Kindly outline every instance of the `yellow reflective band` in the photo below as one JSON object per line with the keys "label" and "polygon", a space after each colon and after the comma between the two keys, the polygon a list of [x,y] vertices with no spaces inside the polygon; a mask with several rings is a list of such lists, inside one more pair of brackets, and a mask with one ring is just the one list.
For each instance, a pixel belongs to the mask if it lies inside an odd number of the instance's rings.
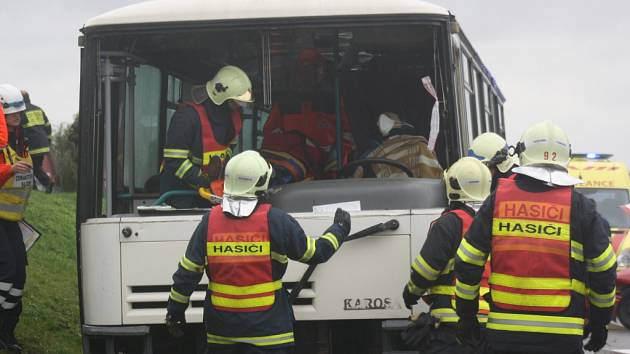
{"label": "yellow reflective band", "polygon": [[469,285],[464,283],[457,279],[455,289],[455,295],[460,298],[467,300],[475,300],[479,295],[480,284],[473,285]]}
{"label": "yellow reflective band", "polygon": [[571,289],[571,279],[555,278],[546,278],[524,277],[520,277],[493,272],[490,277],[489,283],[492,284],[522,289],[558,290],[567,290]]}
{"label": "yellow reflective band", "polygon": [[170,298],[175,301],[184,304],[188,304],[189,302],[190,296],[186,296],[181,294],[174,289],[172,287],[170,293]]}
{"label": "yellow reflective band", "polygon": [[600,294],[596,292],[589,288],[589,300],[591,304],[597,307],[604,308],[608,308],[613,306],[615,302],[616,289],[609,293],[605,294]]}
{"label": "yellow reflective band", "polygon": [[46,124],[43,111],[39,110],[33,110],[31,111],[27,111],[25,114],[27,119],[27,123],[22,127],[26,128],[30,128],[35,126],[44,125]]}
{"label": "yellow reflective band", "polygon": [[577,260],[577,261],[584,262],[583,249],[583,245],[577,241],[571,240],[571,257]]}
{"label": "yellow reflective band", "polygon": [[269,293],[277,290],[282,288],[282,281],[280,280],[271,282],[258,284],[246,286],[237,286],[212,282],[209,283],[209,290],[220,293],[231,295],[249,295],[265,293]]}
{"label": "yellow reflective band", "polygon": [[331,233],[326,233],[325,235],[321,236],[321,238],[329,241],[332,245],[335,251],[336,250],[339,248],[339,243],[335,235]]}
{"label": "yellow reflective band", "polygon": [[450,274],[454,269],[455,258],[451,258],[448,262],[447,264],[442,271],[441,274],[442,275]]}
{"label": "yellow reflective band", "polygon": [[288,259],[287,255],[278,253],[273,251],[270,252],[272,260],[276,261],[280,263],[288,263]]}
{"label": "yellow reflective band", "polygon": [[490,312],[487,327],[488,329],[508,331],[530,332],[555,334],[576,335],[582,336],[583,332],[584,319],[573,317],[551,316],[501,313]]}
{"label": "yellow reflective band", "polygon": [[312,238],[307,236],[306,239],[307,243],[305,252],[301,258],[298,260],[301,262],[307,262],[312,258],[316,251],[316,243],[315,239]]}
{"label": "yellow reflective band", "polygon": [[218,307],[233,308],[241,309],[244,308],[251,308],[269,306],[273,305],[275,301],[275,296],[274,294],[267,296],[256,297],[252,298],[238,299],[222,297],[218,295],[212,294],[211,297],[211,301],[213,305]]}
{"label": "yellow reflective band", "polygon": [[569,294],[565,295],[546,295],[524,294],[513,293],[496,290],[492,290],[491,293],[492,301],[494,302],[512,305],[535,307],[557,307],[566,308],[570,303],[571,297]]}
{"label": "yellow reflective band", "polygon": [[207,252],[208,256],[262,256],[270,254],[270,242],[207,242]]}
{"label": "yellow reflective band", "polygon": [[438,319],[440,323],[455,323],[459,321],[459,318],[456,313],[452,308],[437,308],[435,309],[431,309],[430,311],[430,315]]}
{"label": "yellow reflective band", "polygon": [[571,289],[579,294],[586,296],[588,291],[585,284],[582,282],[576,279],[571,279]]}
{"label": "yellow reflective band", "polygon": [[425,261],[421,255],[418,255],[412,264],[412,268],[421,276],[426,279],[430,281],[436,280],[441,271],[436,270],[432,267]]}
{"label": "yellow reflective band", "polygon": [[194,156],[192,158],[191,156],[191,160],[194,164],[198,165],[201,165],[202,163],[202,159]]}
{"label": "yellow reflective band", "polygon": [[186,160],[181,163],[180,167],[176,170],[175,174],[178,178],[182,179],[186,173],[193,165],[191,161],[190,160]]}
{"label": "yellow reflective band", "polygon": [[611,268],[615,265],[616,261],[616,256],[613,250],[611,245],[609,244],[607,248],[597,257],[593,259],[587,259],[587,268],[589,272],[602,272],[607,270]]}
{"label": "yellow reflective band", "polygon": [[426,291],[426,289],[421,288],[417,286],[410,280],[407,284],[407,288],[409,291],[411,293],[418,296],[422,296]]}
{"label": "yellow reflective band", "polygon": [[251,344],[257,346],[266,346],[283,344],[290,343],[294,343],[294,336],[293,332],[288,332],[280,334],[267,336],[251,337],[227,337],[215,335],[208,333],[207,336],[207,342],[215,344],[227,344],[244,343]]}
{"label": "yellow reflective band", "polygon": [[189,150],[179,149],[169,149],[165,148],[163,151],[163,156],[166,158],[172,158],[187,159],[189,155],[190,151]]}
{"label": "yellow reflective band", "polygon": [[204,267],[203,265],[199,265],[191,261],[187,258],[183,257],[180,262],[180,265],[185,269],[192,272],[200,273],[204,271]]}
{"label": "yellow reflective band", "polygon": [[226,160],[226,159],[232,155],[232,151],[230,148],[226,148],[226,149],[207,152],[203,152],[203,164],[204,166],[209,165],[212,159],[212,158],[217,157],[222,161]]}
{"label": "yellow reflective band", "polygon": [[485,265],[487,254],[479,250],[473,246],[464,238],[461,242],[456,254],[463,262],[482,267]]}
{"label": "yellow reflective band", "polygon": [[455,292],[455,287],[453,286],[444,285],[440,285],[438,286],[434,286],[429,289],[429,293],[431,294],[440,295],[447,295],[452,296]]}
{"label": "yellow reflective band", "polygon": [[41,147],[43,148],[34,149],[30,149],[29,152],[31,155],[35,155],[49,152],[50,151],[50,147]]}
{"label": "yellow reflective band", "polygon": [[570,237],[570,228],[569,224],[557,223],[534,220],[517,219],[499,218],[493,218],[493,235],[498,236],[511,236],[564,241],[569,241]]}

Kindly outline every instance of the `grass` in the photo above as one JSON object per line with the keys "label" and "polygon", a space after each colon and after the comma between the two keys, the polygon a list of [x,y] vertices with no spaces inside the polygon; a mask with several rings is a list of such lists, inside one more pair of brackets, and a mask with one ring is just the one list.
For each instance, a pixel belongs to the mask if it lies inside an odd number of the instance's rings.
{"label": "grass", "polygon": [[76,193],[61,193],[45,194],[41,192],[32,192],[25,219],[41,232],[42,236],[28,254],[27,278],[23,303],[24,309],[15,335],[24,347],[23,354],[42,354],[46,353],[63,354],[81,353],[81,345],[76,260],[75,223]]}

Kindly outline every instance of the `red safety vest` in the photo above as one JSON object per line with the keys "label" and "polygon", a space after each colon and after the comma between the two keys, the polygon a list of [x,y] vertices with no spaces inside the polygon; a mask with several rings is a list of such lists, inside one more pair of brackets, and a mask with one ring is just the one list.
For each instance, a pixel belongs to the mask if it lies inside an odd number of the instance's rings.
{"label": "red safety vest", "polygon": [[[489,292],[489,286],[488,281],[491,273],[490,262],[486,262],[480,285],[479,307],[478,314],[483,315],[483,322],[487,321],[487,316],[489,312],[489,304],[485,300],[483,296]],[[460,209],[456,209],[448,212],[455,214],[462,222],[462,231],[461,238],[463,239],[465,235],[470,227],[474,219],[475,218],[465,211]],[[455,301],[453,301],[453,308],[455,308]],[[453,293],[453,300],[455,299],[455,295]]]}
{"label": "red safety vest", "polygon": [[221,206],[215,206],[210,213],[207,238],[207,259],[210,276],[209,289],[211,303],[216,309],[231,312],[252,312],[269,310],[275,302],[275,291],[282,287],[282,280],[273,281],[268,220],[268,213],[271,207],[269,204],[262,204],[250,217],[242,219],[229,218],[224,214]]}
{"label": "red safety vest", "polygon": [[[222,145],[217,142],[207,113],[203,105],[190,102],[185,103],[193,108],[194,108],[198,115],[201,128],[202,140],[202,157],[200,163],[203,173],[208,173],[212,164],[217,164],[221,167],[221,171],[231,156],[232,152],[230,146],[230,142],[226,145]],[[231,114],[231,118],[234,129],[234,136],[236,137],[240,134],[242,127],[241,115],[239,110],[233,110]]]}
{"label": "red safety vest", "polygon": [[546,192],[536,193],[528,192],[519,188],[513,179],[500,179],[496,192],[492,229],[492,273],[490,277],[492,303],[500,309],[530,312],[561,312],[569,306],[571,298],[570,260],[571,256],[570,233],[570,222],[572,195],[572,187],[559,187]]}

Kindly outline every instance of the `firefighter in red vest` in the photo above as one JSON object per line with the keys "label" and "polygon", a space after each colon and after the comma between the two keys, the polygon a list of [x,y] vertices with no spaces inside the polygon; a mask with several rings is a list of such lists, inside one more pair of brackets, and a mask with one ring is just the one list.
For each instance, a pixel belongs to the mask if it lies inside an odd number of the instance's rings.
{"label": "firefighter in red vest", "polygon": [[548,120],[527,129],[516,147],[522,166],[514,169],[515,178],[500,179],[497,188],[482,205],[458,251],[455,262],[457,313],[459,317],[458,336],[464,341],[475,341],[480,334],[476,316],[480,283],[486,259],[491,257],[490,294],[490,310],[486,327],[486,339],[494,353],[582,353],[583,335],[591,337],[583,349],[597,351],[605,345],[607,337],[606,325],[610,322],[615,296],[616,258],[609,241],[610,233],[608,224],[596,211],[594,202],[575,192],[573,186],[581,181],[570,176],[567,172],[570,155],[570,144],[565,132]]}
{"label": "firefighter in red vest", "polygon": [[486,132],[476,137],[473,141],[468,152],[468,156],[474,157],[480,160],[489,167],[493,177],[493,182],[490,190],[495,190],[499,178],[508,178],[513,174],[512,169],[518,166],[518,157],[511,152],[506,140],[497,134],[492,132]]}
{"label": "firefighter in red vest", "polygon": [[[491,173],[483,163],[473,157],[464,157],[451,166],[443,175],[449,204],[440,217],[432,222],[427,238],[419,254],[411,266],[411,277],[403,291],[403,297],[406,307],[411,308],[422,297],[430,307],[430,314],[422,314],[403,335],[405,342],[419,349],[424,353],[464,353],[468,348],[460,348],[455,336],[455,329],[458,319],[453,307],[455,282],[453,270],[455,253],[475,214],[475,210],[465,203],[482,201],[490,194]],[[489,304],[480,298],[480,322],[485,322]]]}
{"label": "firefighter in red vest", "polygon": [[282,281],[289,259],[309,264],[326,262],[342,244],[350,231],[350,214],[338,208],[333,223],[320,238],[307,237],[298,223],[285,212],[262,201],[272,174],[272,166],[255,151],[246,151],[233,157],[227,164],[225,174],[225,192],[222,204],[213,208],[200,222],[189,243],[186,253],[173,277],[174,283],[171,289],[166,322],[174,336],[181,332],[181,324],[185,323],[184,312],[188,306],[191,295],[205,271],[209,281],[205,304],[204,316],[207,333],[208,353],[273,353],[277,354],[290,353],[294,344],[292,307],[288,300],[288,292],[283,288]]}
{"label": "firefighter in red vest", "polygon": [[[240,104],[252,102],[252,85],[246,73],[235,66],[225,66],[218,71],[214,77],[203,86],[194,87],[192,91],[193,102],[186,102],[173,114],[167,133],[163,156],[163,170],[160,177],[160,193],[164,193],[173,190],[199,189],[212,187],[214,194],[222,195],[223,186],[222,179],[225,164],[232,154],[231,147],[240,133],[242,125]],[[207,201],[200,198],[176,198],[169,200],[170,204],[177,208],[196,207],[208,207]]]}

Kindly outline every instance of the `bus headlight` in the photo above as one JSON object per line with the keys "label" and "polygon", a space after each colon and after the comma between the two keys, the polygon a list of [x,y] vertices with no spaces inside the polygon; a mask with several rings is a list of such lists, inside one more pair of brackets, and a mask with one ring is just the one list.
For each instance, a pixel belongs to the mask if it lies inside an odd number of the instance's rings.
{"label": "bus headlight", "polygon": [[627,249],[622,250],[619,255],[617,259],[618,268],[626,268],[630,267],[630,248],[625,248]]}

